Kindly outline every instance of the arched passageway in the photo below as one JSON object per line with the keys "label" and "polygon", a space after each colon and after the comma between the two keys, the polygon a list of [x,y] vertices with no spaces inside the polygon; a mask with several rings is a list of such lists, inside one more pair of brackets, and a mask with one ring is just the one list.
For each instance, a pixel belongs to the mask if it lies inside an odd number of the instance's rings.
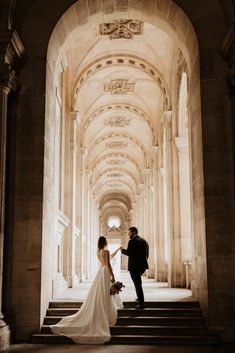
{"label": "arched passageway", "polygon": [[[89,279],[96,272],[97,264],[94,257],[98,235],[106,234],[111,247],[118,244],[127,245],[127,228],[134,224],[150,244],[150,252],[148,277],[167,282],[170,287],[190,287],[197,296],[198,257],[194,245],[194,229],[197,225],[192,212],[197,196],[193,189],[193,181],[198,175],[202,175],[200,115],[194,116],[191,112],[196,109],[200,112],[200,101],[197,40],[191,23],[179,8],[175,8],[178,12],[187,27],[187,34],[195,46],[189,48],[181,30],[174,30],[170,22],[163,15],[147,16],[144,20],[140,11],[135,11],[135,16],[130,14],[124,19],[116,12],[101,19],[99,12],[87,18],[87,22],[75,25],[79,4],[74,4],[62,17],[54,29],[48,47],[47,79],[46,134],[50,137],[45,146],[50,148],[51,159],[45,161],[45,178],[54,178],[50,189],[44,183],[44,212],[51,202],[50,214],[44,213],[45,217],[53,218],[54,222],[50,224],[52,259],[53,294],[67,287],[75,287],[85,279]],[[196,168],[192,163],[192,125],[199,126],[194,131]],[[121,258],[121,269],[127,269],[127,259]],[[118,220],[119,225],[110,226],[108,221],[112,218]],[[203,214],[204,204],[202,198],[198,206]],[[201,221],[201,232],[205,231]],[[49,233],[46,226],[43,232]],[[61,37],[62,31],[67,35]],[[206,277],[202,283],[206,284]]]}
{"label": "arched passageway", "polygon": [[[219,330],[227,337],[234,337],[233,287],[225,269],[234,273],[234,172],[233,157],[234,153],[232,113],[234,109],[233,80],[226,81],[229,69],[222,56],[233,65],[233,24],[234,9],[231,1],[200,2],[159,0],[155,1],[71,1],[58,0],[55,4],[41,0],[30,2],[10,1],[10,8],[0,13],[1,47],[7,49],[7,56],[3,55],[5,65],[16,61],[23,56],[24,46],[28,56],[24,68],[19,69],[20,90],[8,97],[8,147],[4,247],[4,314],[13,329],[16,339],[25,339],[40,326],[53,292],[68,285],[73,286],[96,271],[94,255],[97,236],[106,232],[110,241],[127,243],[125,230],[134,223],[150,243],[151,249],[149,277],[168,282],[170,286],[186,286],[190,284],[206,315],[211,328]],[[13,73],[6,84],[2,74],[2,117],[6,118],[7,97],[12,83]],[[120,220],[119,228],[108,227],[108,220],[113,217]],[[0,172],[4,182],[4,167]],[[4,192],[0,202],[4,205]]]}

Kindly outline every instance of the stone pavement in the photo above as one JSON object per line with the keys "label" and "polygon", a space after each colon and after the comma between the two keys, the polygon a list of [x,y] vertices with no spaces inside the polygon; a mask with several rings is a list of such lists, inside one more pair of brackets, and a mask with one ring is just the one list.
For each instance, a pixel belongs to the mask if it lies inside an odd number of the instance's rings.
{"label": "stone pavement", "polygon": [[[190,289],[182,288],[169,288],[167,282],[157,282],[153,279],[149,279],[144,276],[142,278],[143,283],[143,287],[146,301],[185,301],[196,300],[192,297],[192,293]],[[87,280],[82,283],[76,288],[71,288],[62,290],[56,295],[55,300],[73,300],[83,301],[91,285],[92,280]],[[125,287],[120,294],[122,301],[133,301],[136,297],[134,286],[129,274],[127,271],[121,271],[120,275],[116,275],[116,279],[124,283]]]}
{"label": "stone pavement", "polygon": [[126,353],[231,353],[235,352],[235,343],[233,344],[229,344],[213,346],[151,346],[137,345],[139,346],[131,345],[98,345],[78,345],[74,344],[66,345],[52,345],[30,344],[22,344],[12,345],[5,353],[60,353]]}

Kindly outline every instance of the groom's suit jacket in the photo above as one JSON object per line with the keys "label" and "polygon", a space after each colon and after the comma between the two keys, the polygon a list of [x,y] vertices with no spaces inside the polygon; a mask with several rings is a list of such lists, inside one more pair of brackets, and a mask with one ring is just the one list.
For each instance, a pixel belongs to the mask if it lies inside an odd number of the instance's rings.
{"label": "groom's suit jacket", "polygon": [[127,249],[122,249],[123,254],[128,256],[128,270],[133,272],[135,271],[143,273],[145,270],[149,268],[148,265],[147,258],[148,260],[149,250],[149,246],[146,240],[142,238],[138,235],[137,235],[133,237],[133,238],[129,240]]}

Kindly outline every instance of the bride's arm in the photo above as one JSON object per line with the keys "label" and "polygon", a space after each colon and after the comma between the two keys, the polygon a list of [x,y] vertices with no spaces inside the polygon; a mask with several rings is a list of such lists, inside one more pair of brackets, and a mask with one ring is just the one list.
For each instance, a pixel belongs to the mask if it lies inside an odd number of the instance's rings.
{"label": "bride's arm", "polygon": [[106,263],[110,273],[111,277],[111,282],[114,283],[115,283],[115,279],[112,269],[110,262],[110,254],[108,250],[105,251],[106,259]]}
{"label": "bride's arm", "polygon": [[122,249],[122,247],[120,247],[110,255],[110,258],[113,258],[118,252],[118,251]]}

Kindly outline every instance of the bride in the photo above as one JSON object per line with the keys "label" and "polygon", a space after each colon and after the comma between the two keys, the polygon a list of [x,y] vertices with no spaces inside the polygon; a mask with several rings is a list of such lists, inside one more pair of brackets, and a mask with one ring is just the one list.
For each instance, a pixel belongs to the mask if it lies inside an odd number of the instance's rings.
{"label": "bride", "polygon": [[50,326],[51,330],[54,334],[67,336],[72,339],[75,343],[88,344],[103,344],[111,339],[110,331],[109,327],[116,324],[117,316],[117,307],[115,302],[116,300],[113,295],[110,295],[110,284],[115,282],[115,279],[112,268],[110,264],[110,258],[115,256],[121,248],[118,248],[111,256],[107,248],[107,239],[103,236],[99,236],[98,243],[97,256],[101,266],[96,275],[88,294],[79,311],[73,315],[65,317],[55,325]]}

